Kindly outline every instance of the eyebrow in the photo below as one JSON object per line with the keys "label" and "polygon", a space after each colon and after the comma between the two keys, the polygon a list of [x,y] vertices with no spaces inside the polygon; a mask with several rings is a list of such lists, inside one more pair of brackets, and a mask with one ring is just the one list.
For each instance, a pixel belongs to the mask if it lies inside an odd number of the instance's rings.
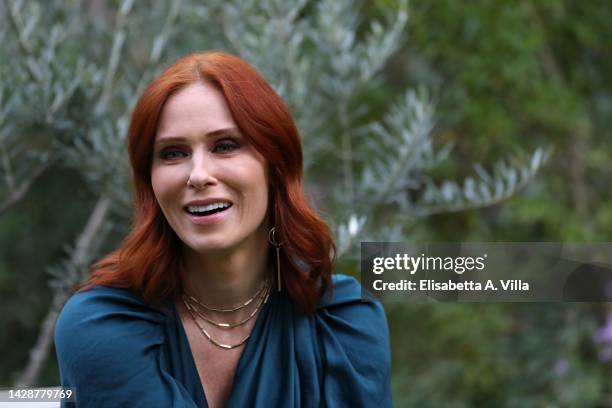
{"label": "eyebrow", "polygon": [[[232,136],[240,136],[241,134],[239,128],[222,128],[224,129],[219,129],[205,134],[205,137]],[[167,137],[163,137],[158,139],[153,143],[156,145],[171,143],[176,142],[183,142],[187,140],[187,138],[180,136],[169,136]]]}

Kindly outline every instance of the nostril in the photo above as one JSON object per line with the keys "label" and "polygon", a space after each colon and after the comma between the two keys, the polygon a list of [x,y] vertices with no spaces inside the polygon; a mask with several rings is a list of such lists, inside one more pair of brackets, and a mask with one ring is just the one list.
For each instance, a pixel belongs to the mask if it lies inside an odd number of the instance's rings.
{"label": "nostril", "polygon": [[205,187],[206,186],[206,182],[195,182],[190,179],[188,179],[187,184],[187,186],[191,186],[197,189],[201,189]]}

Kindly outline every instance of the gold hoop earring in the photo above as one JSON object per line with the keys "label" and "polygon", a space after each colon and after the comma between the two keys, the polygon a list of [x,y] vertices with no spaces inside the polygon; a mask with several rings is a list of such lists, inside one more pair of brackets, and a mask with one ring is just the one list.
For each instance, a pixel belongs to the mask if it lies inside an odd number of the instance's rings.
{"label": "gold hoop earring", "polygon": [[277,278],[277,291],[281,293],[281,283],[280,260],[280,248],[282,243],[278,242],[276,238],[276,228],[272,227],[269,232],[268,239],[271,244],[275,247],[276,251]]}

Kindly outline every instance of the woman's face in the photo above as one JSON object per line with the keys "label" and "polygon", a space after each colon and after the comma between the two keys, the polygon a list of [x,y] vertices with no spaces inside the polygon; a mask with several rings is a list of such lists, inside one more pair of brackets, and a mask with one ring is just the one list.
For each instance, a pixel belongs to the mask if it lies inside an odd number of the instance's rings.
{"label": "woman's face", "polygon": [[199,253],[216,250],[236,249],[249,240],[267,240],[268,179],[265,160],[247,141],[241,134],[231,115],[223,95],[211,85],[203,82],[197,82],[186,86],[169,98],[163,109],[155,140],[151,174],[152,188],[163,213],[170,225],[185,245]]}

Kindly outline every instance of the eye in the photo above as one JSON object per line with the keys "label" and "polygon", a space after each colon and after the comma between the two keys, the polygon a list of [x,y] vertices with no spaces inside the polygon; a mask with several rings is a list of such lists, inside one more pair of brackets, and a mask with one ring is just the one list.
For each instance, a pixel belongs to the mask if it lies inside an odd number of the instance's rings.
{"label": "eye", "polygon": [[166,160],[170,160],[181,157],[184,157],[185,153],[182,151],[178,149],[174,148],[167,148],[160,153],[159,157],[162,159]]}
{"label": "eye", "polygon": [[229,153],[235,150],[240,148],[240,144],[233,140],[227,139],[219,142],[215,145],[212,151],[215,153]]}

